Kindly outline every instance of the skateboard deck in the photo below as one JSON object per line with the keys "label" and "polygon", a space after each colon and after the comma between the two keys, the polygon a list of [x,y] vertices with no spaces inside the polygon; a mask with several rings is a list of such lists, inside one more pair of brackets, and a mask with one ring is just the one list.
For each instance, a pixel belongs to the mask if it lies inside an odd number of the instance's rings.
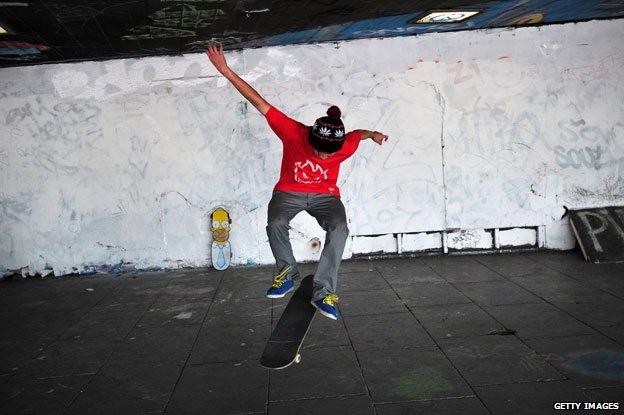
{"label": "skateboard deck", "polygon": [[229,266],[232,255],[231,246],[229,239],[232,221],[227,211],[222,208],[217,208],[210,214],[211,222],[211,227],[210,229],[213,236],[213,240],[211,250],[212,263],[214,268],[218,270],[226,270]]}
{"label": "skateboard deck", "polygon": [[311,303],[313,291],[313,275],[308,275],[302,281],[299,287],[293,294],[271,334],[268,340],[260,360],[261,365],[270,369],[283,369],[295,362],[299,363],[301,359],[299,351],[313,319],[315,315],[316,309]]}

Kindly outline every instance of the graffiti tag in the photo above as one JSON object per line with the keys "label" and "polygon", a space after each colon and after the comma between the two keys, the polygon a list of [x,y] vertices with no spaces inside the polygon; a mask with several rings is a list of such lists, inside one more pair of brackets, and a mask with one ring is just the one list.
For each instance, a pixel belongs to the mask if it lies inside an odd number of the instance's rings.
{"label": "graffiti tag", "polygon": [[571,167],[575,169],[578,169],[582,167],[600,169],[601,165],[600,161],[603,153],[602,147],[599,144],[594,147],[574,148],[566,149],[562,146],[554,146],[555,162],[562,168],[566,168]]}

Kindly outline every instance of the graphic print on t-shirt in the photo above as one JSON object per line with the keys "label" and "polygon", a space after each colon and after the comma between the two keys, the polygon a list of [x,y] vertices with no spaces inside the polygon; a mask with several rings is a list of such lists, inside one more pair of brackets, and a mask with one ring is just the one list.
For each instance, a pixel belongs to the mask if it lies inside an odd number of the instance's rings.
{"label": "graphic print on t-shirt", "polygon": [[327,180],[327,174],[330,169],[324,169],[319,165],[309,160],[306,160],[305,163],[299,162],[295,162],[294,178],[296,182],[306,184],[312,184],[319,183],[323,180]]}
{"label": "graphic print on t-shirt", "polygon": [[283,144],[283,150],[279,182],[274,186],[274,191],[282,191],[330,194],[340,197],[340,191],[336,184],[340,169],[340,164],[354,153],[362,139],[362,134],[359,129],[345,134],[343,147],[329,158],[325,159],[315,158],[309,139],[310,127],[294,120],[275,108],[271,106],[265,115],[268,123],[275,134],[279,137]]}

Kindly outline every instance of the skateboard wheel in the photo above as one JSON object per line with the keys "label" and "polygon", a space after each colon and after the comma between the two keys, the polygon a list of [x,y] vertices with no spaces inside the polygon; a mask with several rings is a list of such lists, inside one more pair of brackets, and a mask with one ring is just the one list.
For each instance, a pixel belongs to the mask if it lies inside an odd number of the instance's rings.
{"label": "skateboard wheel", "polygon": [[302,362],[301,361],[301,355],[299,354],[297,354],[295,358],[295,362],[298,363]]}

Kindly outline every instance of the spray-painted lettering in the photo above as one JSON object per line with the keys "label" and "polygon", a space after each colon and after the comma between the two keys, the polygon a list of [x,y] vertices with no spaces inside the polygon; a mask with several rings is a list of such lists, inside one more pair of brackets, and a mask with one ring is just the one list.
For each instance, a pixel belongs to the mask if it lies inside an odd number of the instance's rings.
{"label": "spray-painted lettering", "polygon": [[575,169],[579,169],[583,167],[588,168],[592,168],[597,170],[601,168],[601,159],[603,152],[602,146],[598,144],[594,147],[574,148],[567,149],[562,146],[555,146],[554,148],[555,160],[559,167],[564,168],[571,167]]}

